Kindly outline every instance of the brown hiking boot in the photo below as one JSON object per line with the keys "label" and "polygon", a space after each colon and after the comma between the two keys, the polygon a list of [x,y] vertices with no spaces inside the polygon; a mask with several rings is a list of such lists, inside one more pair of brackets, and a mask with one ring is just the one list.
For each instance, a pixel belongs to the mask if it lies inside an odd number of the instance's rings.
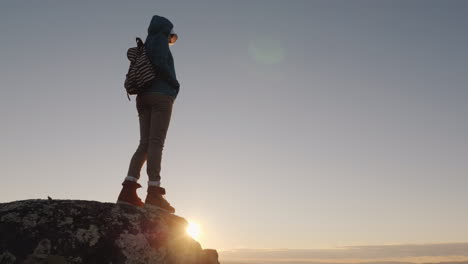
{"label": "brown hiking boot", "polygon": [[133,205],[139,207],[145,206],[144,205],[144,204],[138,196],[136,192],[137,189],[141,187],[141,185],[135,182],[126,180],[122,183],[123,187],[118,197],[117,204],[122,204]]}
{"label": "brown hiking boot", "polygon": [[161,187],[155,186],[148,186],[148,191],[147,196],[145,202],[145,207],[156,208],[157,208],[161,209],[170,213],[175,213],[175,208],[170,205],[170,204],[163,196],[165,193],[165,189]]}

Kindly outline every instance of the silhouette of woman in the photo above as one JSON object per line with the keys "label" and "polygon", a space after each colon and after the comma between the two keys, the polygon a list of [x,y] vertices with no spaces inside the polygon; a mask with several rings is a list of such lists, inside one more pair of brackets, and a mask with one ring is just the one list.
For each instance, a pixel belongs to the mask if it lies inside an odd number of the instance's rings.
{"label": "silhouette of woman", "polygon": [[[128,171],[127,176],[122,184],[123,186],[118,198],[117,203],[128,204],[139,206],[151,206],[160,208],[174,214],[175,210],[163,196],[166,190],[160,186],[161,176],[161,167],[162,153],[167,132],[171,117],[173,104],[178,94],[180,86],[177,80],[174,65],[174,61],[169,46],[175,43],[179,36],[174,32],[172,23],[166,18],[157,15],[153,16],[148,29],[148,35],[145,42],[145,46],[148,55],[153,65],[159,71],[158,76],[149,88],[143,92],[138,94],[136,98],[136,106],[139,118],[140,134],[140,139],[138,147],[131,160]],[[141,169],[145,161],[147,161],[147,172],[149,179],[148,184],[147,195],[144,204],[135,191],[142,186],[137,183],[140,176]]]}

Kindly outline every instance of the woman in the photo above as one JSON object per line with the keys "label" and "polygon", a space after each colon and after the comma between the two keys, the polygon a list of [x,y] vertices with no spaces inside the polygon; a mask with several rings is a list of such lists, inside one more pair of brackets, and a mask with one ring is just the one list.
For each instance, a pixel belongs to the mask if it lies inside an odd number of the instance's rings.
{"label": "woman", "polygon": [[[179,92],[179,84],[176,77],[173,58],[169,46],[173,44],[177,41],[178,37],[173,30],[173,24],[166,18],[159,16],[153,16],[148,29],[148,35],[145,42],[145,47],[150,60],[157,70],[159,76],[145,92],[138,94],[136,98],[136,106],[138,113],[140,129],[140,140],[139,145],[131,160],[128,171],[127,176],[122,184],[123,187],[119,195],[117,203],[128,204],[139,206],[151,206],[160,208],[174,214],[175,210],[163,196],[166,190],[160,186],[161,174],[161,161],[164,144],[171,117],[173,104]],[[147,161],[147,172],[149,179],[146,199],[144,204],[136,193],[137,188],[142,187],[137,182],[140,177],[140,171],[145,161]]]}

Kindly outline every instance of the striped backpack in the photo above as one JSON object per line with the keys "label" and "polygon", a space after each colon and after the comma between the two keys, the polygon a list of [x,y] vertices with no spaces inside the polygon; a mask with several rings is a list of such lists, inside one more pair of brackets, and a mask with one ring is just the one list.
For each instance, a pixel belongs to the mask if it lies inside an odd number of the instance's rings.
{"label": "striped backpack", "polygon": [[127,96],[130,101],[130,95],[138,94],[143,91],[152,84],[152,82],[156,77],[156,72],[151,62],[148,57],[143,41],[140,38],[136,38],[137,47],[133,47],[128,49],[127,54],[127,58],[129,59],[130,63],[129,69],[125,80],[124,86],[127,92]]}

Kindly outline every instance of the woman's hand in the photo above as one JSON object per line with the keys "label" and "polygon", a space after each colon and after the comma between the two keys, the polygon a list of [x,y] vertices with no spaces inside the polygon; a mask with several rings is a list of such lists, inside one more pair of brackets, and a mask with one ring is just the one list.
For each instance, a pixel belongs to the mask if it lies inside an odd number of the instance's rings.
{"label": "woman's hand", "polygon": [[180,85],[178,81],[174,79],[172,79],[168,81],[169,85],[173,87],[175,89],[179,89]]}

